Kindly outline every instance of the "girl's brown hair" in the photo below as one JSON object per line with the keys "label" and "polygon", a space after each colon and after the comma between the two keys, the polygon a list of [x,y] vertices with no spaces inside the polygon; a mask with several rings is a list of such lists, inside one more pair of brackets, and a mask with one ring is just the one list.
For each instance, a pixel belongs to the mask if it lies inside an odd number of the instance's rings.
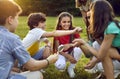
{"label": "girl's brown hair", "polygon": [[99,0],[97,1],[92,3],[90,13],[91,11],[90,23],[90,27],[89,32],[92,33],[93,37],[96,38],[104,37],[104,32],[108,25],[111,21],[115,21],[117,23],[114,19],[115,16],[114,15],[113,9],[109,2],[105,0]]}

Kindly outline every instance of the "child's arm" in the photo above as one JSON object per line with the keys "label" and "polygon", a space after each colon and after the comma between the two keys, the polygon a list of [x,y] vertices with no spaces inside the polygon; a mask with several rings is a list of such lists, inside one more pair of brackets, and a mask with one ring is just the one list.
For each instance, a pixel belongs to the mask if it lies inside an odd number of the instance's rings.
{"label": "child's arm", "polygon": [[64,44],[64,51],[66,51],[72,48],[77,47],[78,47],[78,43],[76,42],[74,43]]}
{"label": "child's arm", "polygon": [[19,73],[21,72],[21,70],[18,66],[18,61],[16,60],[12,69],[12,72]]}
{"label": "child's arm", "polygon": [[48,38],[42,38],[41,41],[43,41],[46,45],[50,46],[50,42]]}
{"label": "child's arm", "polygon": [[64,52],[60,52],[60,54],[67,58],[71,63],[76,63],[77,62],[73,56]]}
{"label": "child's arm", "polygon": [[[73,56],[65,52],[62,52],[68,50],[69,48],[73,47],[73,44],[63,44],[65,45],[61,45],[63,46],[63,50],[61,49],[63,51],[58,52],[65,57],[72,63],[76,63],[77,62]],[[58,48],[59,48],[59,47],[58,46]],[[59,50],[58,49],[58,51],[59,51]],[[69,51],[67,51],[67,52],[68,52]]]}
{"label": "child's arm", "polygon": [[56,45],[53,45],[53,52],[56,53],[58,52],[59,42],[58,40],[54,40],[54,44]]}
{"label": "child's arm", "polygon": [[72,30],[58,30],[50,32],[46,32],[41,36],[44,37],[54,37],[67,35],[76,33],[81,32],[82,32],[82,28],[78,27]]}
{"label": "child's arm", "polygon": [[49,66],[49,64],[55,63],[57,61],[58,57],[58,53],[56,54],[50,55],[49,57],[43,60],[36,60],[32,58],[27,62],[23,65],[23,67],[31,71],[34,71],[42,69],[48,66]]}

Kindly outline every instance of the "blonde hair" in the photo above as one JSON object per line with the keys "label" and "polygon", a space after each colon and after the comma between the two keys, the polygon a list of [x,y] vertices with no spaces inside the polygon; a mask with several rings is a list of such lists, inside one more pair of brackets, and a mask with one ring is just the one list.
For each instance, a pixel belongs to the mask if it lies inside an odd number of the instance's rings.
{"label": "blonde hair", "polygon": [[80,0],[75,0],[76,4],[76,8],[79,8],[81,5],[82,4],[78,1]]}

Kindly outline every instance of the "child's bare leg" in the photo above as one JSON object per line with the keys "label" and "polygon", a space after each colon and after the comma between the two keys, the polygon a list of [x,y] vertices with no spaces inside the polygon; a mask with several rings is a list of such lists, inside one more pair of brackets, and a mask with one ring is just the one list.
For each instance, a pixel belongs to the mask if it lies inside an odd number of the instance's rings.
{"label": "child's bare leg", "polygon": [[102,62],[104,70],[104,71],[106,78],[107,79],[114,79],[114,75],[113,71],[114,73],[113,66],[112,59],[108,57],[105,57],[103,61]]}
{"label": "child's bare leg", "polygon": [[111,50],[110,48],[106,57],[104,57],[104,59],[102,61],[103,66],[106,78],[109,79],[114,79],[114,72],[113,63],[112,59],[115,59],[120,60],[120,55],[116,49],[115,48],[111,48]]}
{"label": "child's bare leg", "polygon": [[46,46],[43,53],[43,59],[46,59],[49,55],[50,57],[51,52],[51,48],[48,46]]}

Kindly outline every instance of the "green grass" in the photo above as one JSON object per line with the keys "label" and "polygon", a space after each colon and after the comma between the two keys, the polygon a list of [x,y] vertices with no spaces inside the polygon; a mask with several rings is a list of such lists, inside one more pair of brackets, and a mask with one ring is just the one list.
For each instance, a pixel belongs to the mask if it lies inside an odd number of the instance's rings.
{"label": "green grass", "polygon": [[[75,71],[76,75],[74,79],[93,79],[99,74],[90,74],[86,72],[85,72],[84,68],[85,64],[90,60],[86,58],[85,59],[84,54],[82,57],[76,65]],[[52,65],[48,65],[50,66],[44,70],[47,72],[43,73],[44,77],[44,79],[70,79],[67,73],[67,70],[66,70],[63,72],[58,71],[55,67],[53,63]],[[23,39],[27,33],[29,29],[28,30],[27,21],[27,17],[25,16],[21,16],[19,19],[19,25],[15,33],[20,36],[21,39]],[[74,17],[73,21],[73,25],[75,26],[82,27],[83,29],[83,33],[79,34],[82,36],[80,37],[86,39],[86,37],[85,26],[82,19],[83,18],[78,17]],[[46,25],[47,23],[46,31],[53,31],[55,29],[56,23],[56,19],[58,18],[54,17],[47,17],[47,20]],[[50,38],[50,39],[52,43],[52,38]],[[67,63],[67,67],[69,64],[70,63]],[[120,79],[120,77],[118,78],[119,79]]]}

